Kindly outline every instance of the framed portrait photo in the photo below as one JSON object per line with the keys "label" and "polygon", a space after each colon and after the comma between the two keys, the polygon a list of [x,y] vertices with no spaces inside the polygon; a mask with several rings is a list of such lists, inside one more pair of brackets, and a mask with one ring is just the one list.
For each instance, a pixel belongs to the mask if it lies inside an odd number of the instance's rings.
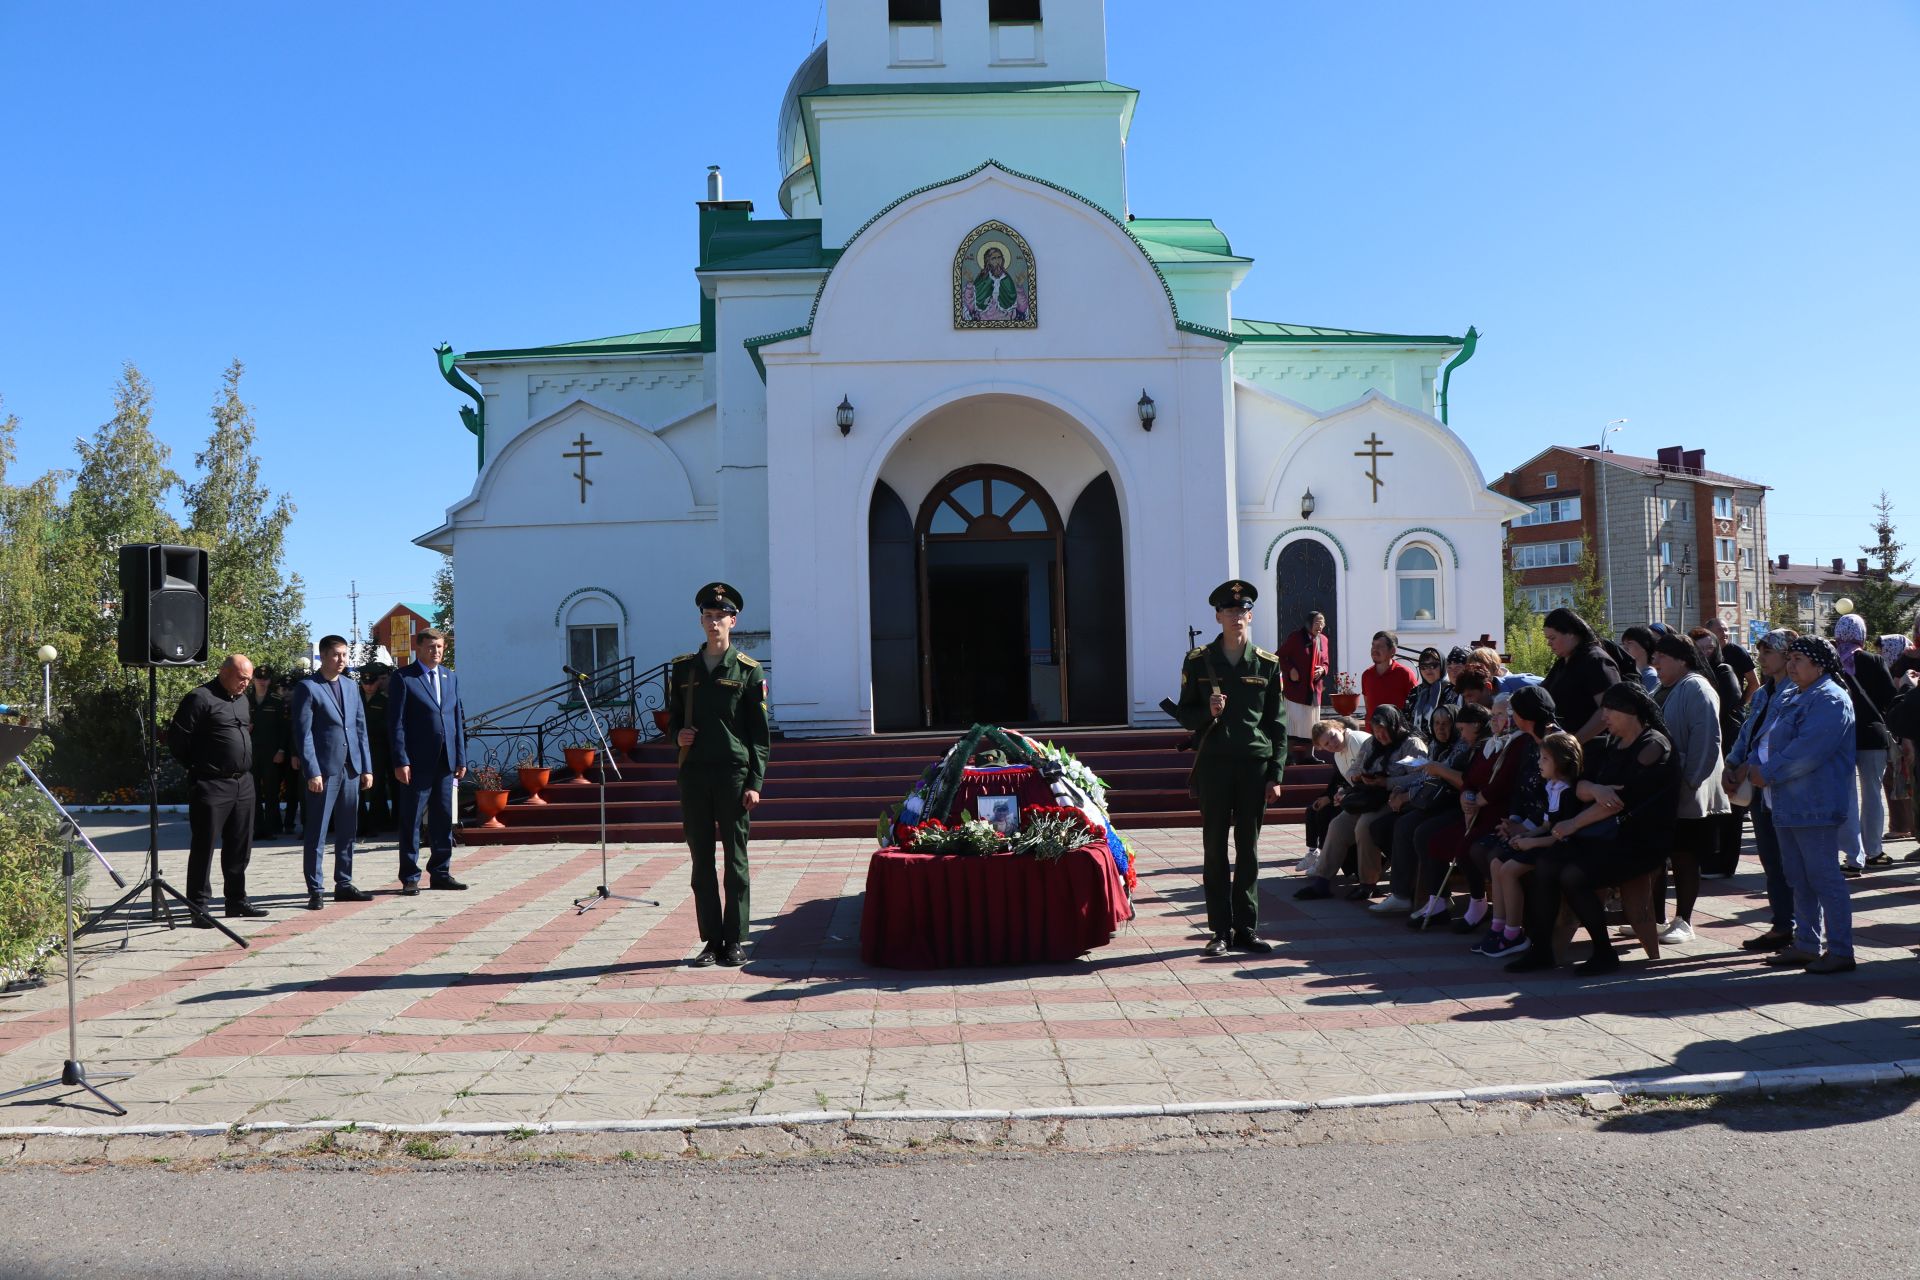
{"label": "framed portrait photo", "polygon": [[1018,796],[985,796],[977,798],[977,814],[1003,836],[1010,836],[1018,830],[1020,807]]}

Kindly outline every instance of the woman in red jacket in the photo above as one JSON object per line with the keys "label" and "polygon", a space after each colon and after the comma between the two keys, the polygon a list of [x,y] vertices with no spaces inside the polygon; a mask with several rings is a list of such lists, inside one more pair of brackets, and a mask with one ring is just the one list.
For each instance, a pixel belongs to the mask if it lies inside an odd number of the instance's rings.
{"label": "woman in red jacket", "polygon": [[1290,742],[1310,745],[1313,726],[1317,720],[1325,680],[1330,671],[1330,648],[1323,615],[1317,611],[1309,613],[1304,626],[1287,637],[1277,653],[1281,661],[1282,690],[1288,724],[1287,730]]}

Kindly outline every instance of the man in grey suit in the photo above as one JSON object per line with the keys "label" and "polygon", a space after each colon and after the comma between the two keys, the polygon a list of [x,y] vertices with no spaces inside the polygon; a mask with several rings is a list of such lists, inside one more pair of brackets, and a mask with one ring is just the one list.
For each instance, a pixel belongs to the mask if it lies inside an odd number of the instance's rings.
{"label": "man in grey suit", "polygon": [[296,684],[292,695],[292,743],[306,778],[303,818],[303,869],[308,892],[307,909],[318,910],[323,906],[322,847],[331,824],[334,837],[334,896],[337,901],[367,901],[372,896],[352,884],[353,847],[358,830],[359,792],[373,784],[371,747],[359,688],[343,677],[348,657],[347,640],[331,634],[319,641],[320,668]]}

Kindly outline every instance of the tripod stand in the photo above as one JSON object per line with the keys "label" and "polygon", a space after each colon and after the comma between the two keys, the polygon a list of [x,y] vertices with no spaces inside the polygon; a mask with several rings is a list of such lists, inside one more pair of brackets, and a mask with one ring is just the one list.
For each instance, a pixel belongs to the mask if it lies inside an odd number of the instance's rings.
{"label": "tripod stand", "polygon": [[[594,893],[573,901],[577,914],[582,914],[603,902],[616,901],[635,903],[657,907],[661,905],[657,900],[611,893],[607,868],[606,768],[602,768],[599,779],[599,821],[601,880]],[[578,692],[593,724],[607,765],[613,769],[616,779],[621,776],[606,733],[598,713],[592,703],[589,682],[580,675],[572,672]]]}
{"label": "tripod stand", "polygon": [[203,926],[216,929],[242,948],[251,947],[245,939],[216,919],[200,905],[181,893],[162,876],[159,857],[158,812],[158,735],[156,717],[157,691],[157,671],[149,666],[149,685],[145,723],[149,790],[149,844],[147,873],[144,879],[82,926],[76,936],[84,935],[99,926],[121,908],[145,893],[151,893],[150,921],[164,920],[169,928],[177,927],[163,895],[172,898]]}
{"label": "tripod stand", "polygon": [[[21,769],[59,814],[68,832],[62,855],[68,1054],[62,1065],[61,1076],[0,1093],[1,1100],[56,1087],[83,1089],[118,1115],[127,1115],[126,1110],[91,1083],[79,1053],[73,918],[74,911],[73,880],[75,872],[74,844],[84,842],[119,887],[126,884],[84,833],[78,823],[23,760],[18,760]],[[40,731],[22,726],[0,726],[0,762],[15,759]],[[128,1079],[125,1073],[98,1075],[92,1078],[102,1082]]]}

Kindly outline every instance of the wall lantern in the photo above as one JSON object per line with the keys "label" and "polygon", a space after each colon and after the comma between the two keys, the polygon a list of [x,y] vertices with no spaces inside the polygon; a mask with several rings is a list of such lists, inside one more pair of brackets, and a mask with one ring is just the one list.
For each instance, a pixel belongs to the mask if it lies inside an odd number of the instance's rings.
{"label": "wall lantern", "polygon": [[1157,415],[1157,408],[1155,403],[1143,388],[1142,394],[1137,404],[1137,411],[1144,430],[1150,432]]}
{"label": "wall lantern", "polygon": [[1310,487],[1304,493],[1300,502],[1300,512],[1302,520],[1307,520],[1311,518],[1316,507],[1316,501]]}
{"label": "wall lantern", "polygon": [[845,437],[849,435],[854,424],[855,413],[848,397],[843,394],[843,399],[837,407],[835,413],[835,419],[841,433]]}

